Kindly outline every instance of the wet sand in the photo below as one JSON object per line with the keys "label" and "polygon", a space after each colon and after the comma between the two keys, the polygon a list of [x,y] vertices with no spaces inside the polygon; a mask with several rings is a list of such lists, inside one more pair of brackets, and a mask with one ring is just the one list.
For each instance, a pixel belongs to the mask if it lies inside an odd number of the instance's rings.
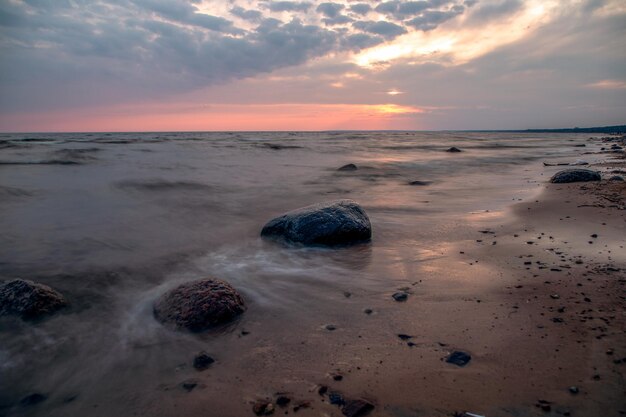
{"label": "wet sand", "polygon": [[[364,398],[375,406],[371,416],[449,416],[465,411],[486,416],[618,416],[626,414],[624,370],[626,363],[626,325],[624,287],[626,280],[625,183],[604,181],[597,183],[551,184],[542,181],[533,197],[499,209],[476,211],[428,233],[441,236],[430,246],[384,246],[389,236],[374,236],[384,242],[377,250],[365,244],[337,251],[314,251],[280,259],[284,267],[299,273],[315,268],[298,283],[325,295],[322,309],[315,296],[288,299],[290,282],[272,276],[272,270],[261,268],[260,279],[266,279],[281,303],[272,302],[261,289],[243,289],[250,302],[244,318],[225,329],[200,335],[164,330],[156,323],[139,319],[149,315],[151,301],[175,280],[184,281],[209,265],[219,270],[219,263],[233,259],[226,252],[174,262],[169,281],[124,294],[122,298],[141,294],[139,301],[117,300],[135,306],[122,322],[125,328],[110,336],[126,335],[113,350],[118,357],[113,359],[93,346],[91,352],[81,352],[74,363],[64,358],[63,376],[44,403],[26,407],[10,404],[2,409],[7,415],[90,416],[133,415],[160,416],[253,416],[253,403],[285,396],[292,401],[285,407],[275,405],[274,415],[341,416],[341,410],[318,391],[324,386],[348,399]],[[15,393],[36,389],[37,361],[44,367],[56,357],[45,357],[46,349],[42,347],[42,355],[16,383]],[[75,334],[53,342],[70,345],[89,336],[90,323],[81,321],[80,314],[69,314]],[[201,373],[192,367],[193,356],[204,349],[217,361]],[[472,360],[463,368],[444,361],[452,351],[468,352]],[[623,169],[624,161],[603,159],[595,168],[607,171]],[[78,376],[87,358],[103,366],[90,367],[92,386]],[[336,281],[316,280],[321,257],[329,261],[324,274]],[[408,293],[407,301],[397,302],[391,296],[398,291]],[[374,278],[391,270],[395,272],[382,285]],[[385,219],[372,203],[373,220]],[[121,270],[115,280],[123,283],[126,272]],[[68,326],[51,320],[48,326]],[[546,180],[555,169],[547,168]],[[410,242],[411,235],[397,237]],[[14,331],[28,333],[18,325]]]}

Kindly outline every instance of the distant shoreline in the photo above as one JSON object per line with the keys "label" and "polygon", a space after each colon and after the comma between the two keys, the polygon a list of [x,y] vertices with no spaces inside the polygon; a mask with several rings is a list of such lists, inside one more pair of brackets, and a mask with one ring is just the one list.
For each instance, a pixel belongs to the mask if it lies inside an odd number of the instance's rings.
{"label": "distant shoreline", "polygon": [[590,127],[578,128],[580,127],[568,128],[540,129],[469,129],[448,130],[446,129],[438,130],[323,130],[319,131],[293,130],[282,130],[278,131],[272,130],[225,131],[215,130],[164,131],[85,131],[33,132],[14,132],[10,131],[0,132],[0,135],[5,134],[100,134],[104,134],[163,133],[284,133],[288,132],[297,133],[338,133],[353,132],[357,133],[362,132],[413,132],[417,133],[432,132],[491,132],[522,133],[595,133],[618,134],[626,133],[626,125],[621,125]]}

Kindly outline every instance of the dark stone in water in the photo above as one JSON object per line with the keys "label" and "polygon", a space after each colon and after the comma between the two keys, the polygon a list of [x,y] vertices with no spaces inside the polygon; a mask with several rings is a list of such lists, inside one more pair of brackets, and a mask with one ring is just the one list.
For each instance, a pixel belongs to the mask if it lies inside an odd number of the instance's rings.
{"label": "dark stone in water", "polygon": [[553,176],[550,180],[551,183],[565,183],[578,182],[597,181],[601,180],[601,176],[598,172],[586,169],[576,168],[578,169],[568,169],[560,171]]}
{"label": "dark stone in water", "polygon": [[47,396],[43,394],[38,393],[34,393],[25,397],[20,400],[20,405],[25,406],[29,406],[36,405],[46,400]]}
{"label": "dark stone in water", "polygon": [[455,351],[447,357],[446,362],[449,363],[462,367],[466,365],[470,362],[471,358],[471,357],[468,353],[460,351]]}
{"label": "dark stone in water", "polygon": [[409,185],[414,186],[424,186],[428,185],[432,183],[431,181],[423,181],[417,180],[415,181],[411,181],[409,184]]}
{"label": "dark stone in water", "polygon": [[351,163],[343,166],[337,169],[339,171],[355,171],[359,168],[356,165]]}
{"label": "dark stone in water", "polygon": [[226,282],[212,278],[185,283],[167,292],[155,301],[153,310],[155,318],[162,323],[196,332],[206,330],[217,325],[231,321],[245,311],[246,307],[242,298],[238,292]]}
{"label": "dark stone in water", "polygon": [[268,222],[262,230],[261,236],[285,241],[289,243],[308,245],[335,246],[352,244],[369,241],[371,237],[371,223],[365,211],[355,202],[351,200],[339,200],[330,202],[312,205],[289,212]]}
{"label": "dark stone in water", "polygon": [[194,358],[193,363],[193,367],[197,370],[202,371],[208,369],[211,364],[215,362],[215,360],[205,352],[201,352]]}
{"label": "dark stone in water", "polygon": [[455,147],[450,147],[450,148],[446,150],[446,152],[455,153],[462,152],[459,148]]}
{"label": "dark stone in water", "polygon": [[14,315],[26,320],[33,319],[37,319],[50,314],[68,305],[65,299],[60,293],[45,285],[27,280],[17,279],[6,282],[0,286],[0,316],[7,315]]}
{"label": "dark stone in water", "polygon": [[342,408],[342,413],[347,417],[360,417],[368,415],[375,408],[374,405],[367,401],[358,399],[359,400],[348,400]]}

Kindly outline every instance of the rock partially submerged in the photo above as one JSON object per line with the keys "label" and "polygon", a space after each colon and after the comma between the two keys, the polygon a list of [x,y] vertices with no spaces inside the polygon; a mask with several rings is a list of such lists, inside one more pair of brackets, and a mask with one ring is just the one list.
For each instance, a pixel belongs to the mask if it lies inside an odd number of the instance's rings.
{"label": "rock partially submerged", "polygon": [[268,222],[262,230],[261,236],[297,244],[329,246],[346,245],[369,241],[371,237],[371,223],[365,211],[355,202],[351,200],[339,200],[330,202],[312,205],[289,212]]}
{"label": "rock partially submerged", "polygon": [[337,171],[355,171],[359,168],[354,164],[350,163],[350,164],[345,165],[337,169]]}
{"label": "rock partially submerged", "polygon": [[196,332],[202,331],[221,324],[229,322],[244,312],[246,308],[243,299],[237,291],[226,282],[214,278],[210,278],[182,284],[164,294],[155,301],[153,310],[155,318],[161,323]]}
{"label": "rock partially submerged", "polygon": [[565,183],[578,182],[597,181],[601,181],[601,176],[598,172],[587,169],[582,169],[568,169],[561,171],[557,172],[550,180],[551,183]]}
{"label": "rock partially submerged", "polygon": [[450,147],[450,148],[446,150],[446,152],[455,153],[462,152],[462,150],[456,147]]}
{"label": "rock partially submerged", "polygon": [[19,279],[6,282],[0,286],[0,316],[7,315],[11,315],[18,316],[26,320],[33,319],[37,319],[50,314],[66,306],[67,302],[61,294],[46,285],[27,280]]}
{"label": "rock partially submerged", "polygon": [[408,183],[408,185],[415,186],[424,186],[429,185],[433,182],[429,181],[416,180]]}

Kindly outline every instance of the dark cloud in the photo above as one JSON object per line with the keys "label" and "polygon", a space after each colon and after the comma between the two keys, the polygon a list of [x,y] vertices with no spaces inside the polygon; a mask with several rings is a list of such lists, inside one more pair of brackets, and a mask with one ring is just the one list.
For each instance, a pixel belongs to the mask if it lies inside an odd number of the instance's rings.
{"label": "dark cloud", "polygon": [[388,40],[394,38],[407,32],[405,28],[399,25],[390,22],[384,21],[360,21],[352,23],[354,27],[365,32],[381,36]]}
{"label": "dark cloud", "polygon": [[262,13],[257,10],[248,10],[243,8],[239,6],[234,6],[230,11],[231,14],[245,20],[257,21],[262,18]]}
{"label": "dark cloud", "polygon": [[416,29],[424,31],[429,31],[435,29],[441,24],[463,13],[464,7],[462,6],[455,6],[447,11],[431,10],[423,12],[418,16],[406,22],[406,24]]}
{"label": "dark cloud", "polygon": [[372,8],[369,4],[365,3],[358,3],[350,6],[350,10],[355,13],[359,15],[365,15],[372,10]]}
{"label": "dark cloud", "polygon": [[270,11],[277,12],[305,12],[309,10],[312,6],[312,4],[307,2],[287,1],[272,1],[266,4],[266,6]]}
{"label": "dark cloud", "polygon": [[342,4],[329,2],[325,2],[318,5],[316,11],[328,18],[335,18],[339,16],[341,11],[346,7]]}
{"label": "dark cloud", "polygon": [[521,0],[504,0],[499,2],[482,4],[475,8],[469,16],[469,22],[476,24],[482,23],[486,21],[497,19],[503,16],[509,16],[518,11],[522,8],[523,4]]}

